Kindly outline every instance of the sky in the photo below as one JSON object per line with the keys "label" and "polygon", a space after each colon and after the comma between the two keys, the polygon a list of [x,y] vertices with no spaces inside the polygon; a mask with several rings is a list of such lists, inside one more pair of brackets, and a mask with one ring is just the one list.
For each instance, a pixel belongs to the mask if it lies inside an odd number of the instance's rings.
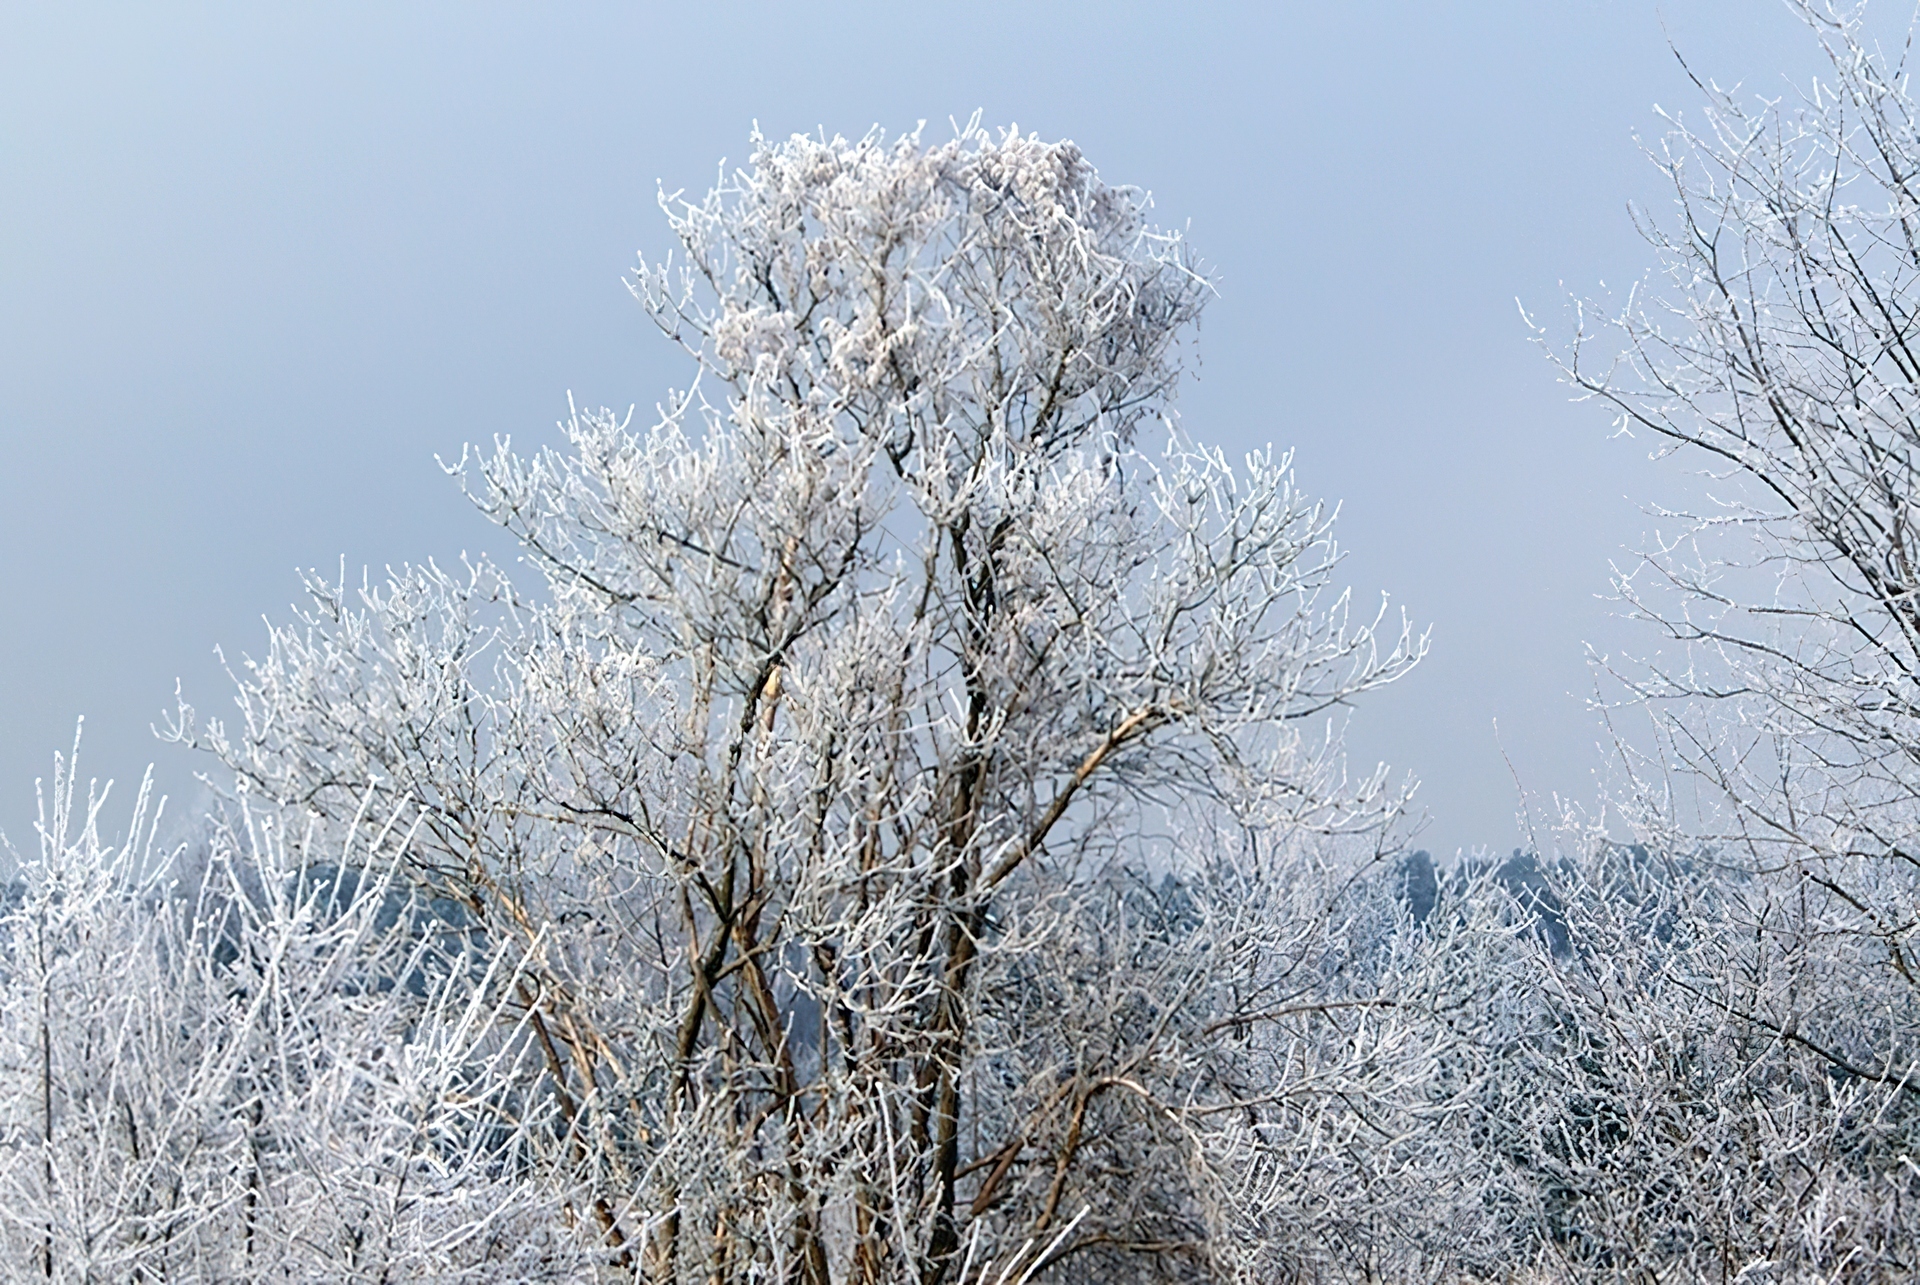
{"label": "sky", "polygon": [[[1662,214],[1671,199],[1640,147],[1701,101],[1680,65],[1767,98],[1793,92],[1818,65],[1813,40],[1774,0],[1476,0],[1465,3],[909,4],[114,6],[0,0],[0,831],[31,851],[35,786],[86,716],[82,773],[132,786],[149,763],[181,812],[214,763],[153,736],[178,689],[204,716],[233,708],[215,647],[236,664],[298,598],[297,571],[512,553],[435,463],[502,434],[527,447],[554,442],[568,402],[648,408],[689,373],[620,283],[638,255],[670,248],[656,193],[706,190],[722,160],[743,161],[750,134],[899,132],[925,119],[930,139],[969,117],[1077,142],[1107,180],[1149,190],[1161,223],[1184,228],[1217,280],[1180,410],[1187,431],[1237,454],[1269,442],[1292,448],[1302,488],[1339,503],[1344,581],[1431,628],[1432,653],[1410,678],[1360,705],[1347,735],[1352,758],[1418,777],[1425,848],[1515,847],[1558,797],[1591,806],[1606,770],[1589,656],[1646,648],[1607,597],[1610,571],[1654,528],[1646,509],[1689,485],[1682,469],[1567,397],[1519,312],[1565,336],[1567,300],[1628,287],[1654,264],[1628,216],[1630,201]],[[1899,36],[1909,13],[1884,5],[1875,24]]]}

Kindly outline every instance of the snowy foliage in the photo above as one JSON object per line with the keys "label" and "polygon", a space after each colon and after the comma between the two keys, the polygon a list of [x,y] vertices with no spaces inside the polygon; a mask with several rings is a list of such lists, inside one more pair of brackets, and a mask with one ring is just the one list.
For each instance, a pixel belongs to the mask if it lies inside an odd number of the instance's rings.
{"label": "snowy foliage", "polygon": [[[1064,1255],[1082,1272],[1190,1276],[1210,1272],[1208,1120],[1260,1088],[1250,1047],[1217,1028],[1270,969],[1294,966],[1302,926],[1256,911],[1268,874],[1336,835],[1370,844],[1401,803],[1381,775],[1347,781],[1333,728],[1349,700],[1406,672],[1424,644],[1333,589],[1330,513],[1295,490],[1286,461],[1261,452],[1236,465],[1185,438],[1168,417],[1183,333],[1209,293],[1178,239],[1150,227],[1140,195],[1103,184],[1073,146],[971,128],[938,147],[903,139],[757,141],[753,161],[700,203],[666,202],[680,263],[640,266],[635,294],[696,360],[701,382],[644,431],[608,411],[574,414],[564,450],[479,452],[460,467],[481,509],[517,536],[546,583],[527,597],[491,567],[405,569],[381,587],[312,582],[313,608],[244,671],[241,721],[197,732],[253,793],[336,826],[367,804],[417,818],[410,873],[528,951],[525,1016],[608,1262],[661,1279],[933,1280],[1015,1264],[1079,1215]],[[1193,888],[1177,917],[1143,888]]]}
{"label": "snowy foliage", "polygon": [[565,1193],[535,1180],[552,1133],[543,1100],[526,1090],[527,1041],[508,1005],[524,960],[437,920],[433,931],[396,931],[402,910],[419,909],[395,881],[409,835],[361,816],[329,857],[360,877],[316,879],[312,836],[281,837],[265,818],[241,811],[242,831],[212,827],[192,860],[155,852],[143,790],[124,846],[103,843],[98,821],[106,792],[80,795],[72,759],[60,765],[42,811],[38,857],[25,863],[0,927],[0,1157],[0,1253],[19,1277],[61,1280],[276,1279],[352,1281],[549,1279],[574,1273],[586,1259],[557,1227]]}
{"label": "snowy foliage", "polygon": [[[237,670],[238,718],[201,721],[183,704],[173,734],[216,755],[231,789],[188,849],[157,851],[143,793],[119,847],[64,760],[0,925],[0,1255],[41,1279],[529,1280],[1004,1285],[1028,1282],[1899,1280],[1919,1275],[1915,797],[1906,334],[1915,135],[1903,81],[1842,22],[1816,15],[1838,78],[1793,115],[1717,98],[1710,129],[1672,142],[1685,231],[1657,238],[1679,295],[1667,322],[1627,311],[1628,360],[1600,375],[1574,350],[1567,373],[1635,423],[1722,461],[1739,486],[1622,590],[1687,649],[1683,663],[1621,671],[1665,735],[1621,796],[1639,845],[1566,821],[1555,853],[1435,864],[1405,851],[1408,796],[1384,771],[1348,775],[1340,735],[1351,703],[1409,671],[1426,639],[1338,589],[1331,512],[1296,489],[1287,456],[1229,459],[1186,434],[1170,404],[1208,284],[1137,192],[1104,184],[1074,147],[1017,134],[765,140],[702,201],[662,200],[679,249],[634,273],[633,292],[696,372],[653,422],[576,410],[553,449],[471,448],[452,472],[526,554],[522,581],[490,563],[400,568],[381,582],[309,577],[310,605]],[[1691,771],[1707,804],[1689,817],[1666,786]]]}

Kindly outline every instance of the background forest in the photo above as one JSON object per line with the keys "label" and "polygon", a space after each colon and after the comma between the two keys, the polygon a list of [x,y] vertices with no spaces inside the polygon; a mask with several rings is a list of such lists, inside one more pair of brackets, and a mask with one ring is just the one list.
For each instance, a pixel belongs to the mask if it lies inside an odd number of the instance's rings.
{"label": "background forest", "polygon": [[1007,128],[763,139],[702,198],[662,197],[673,252],[640,260],[627,283],[688,372],[653,418],[577,407],[553,447],[473,446],[446,470],[521,557],[306,578],[307,603],[234,670],[237,712],[213,719],[182,701],[164,734],[202,752],[219,799],[175,848],[146,789],[125,813],[62,757],[0,918],[0,1258],[19,1279],[741,1282],[1903,1280],[1920,1273],[1920,1039],[1920,460],[1920,132],[1902,58],[1867,43],[1855,16],[1804,9],[1826,66],[1797,98],[1771,102],[1712,86],[1651,150],[1675,200],[1641,217],[1656,272],[1622,299],[1536,333],[1570,388],[1701,481],[1696,512],[1669,512],[1615,585],[1651,656],[1596,668],[1613,765],[1606,796],[1535,819],[1535,852],[1438,862],[1421,850],[1413,783],[1348,761],[1346,718],[1380,717],[1430,642],[1417,623],[1344,589],[1333,516],[1271,448],[1232,459],[1175,414],[1211,278],[1137,190],[1106,182],[1076,147]]}

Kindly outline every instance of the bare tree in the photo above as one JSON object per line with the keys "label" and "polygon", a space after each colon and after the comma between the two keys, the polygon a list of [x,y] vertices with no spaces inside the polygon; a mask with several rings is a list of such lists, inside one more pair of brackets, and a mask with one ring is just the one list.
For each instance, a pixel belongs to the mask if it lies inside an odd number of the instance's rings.
{"label": "bare tree", "polygon": [[[1794,105],[1745,98],[1700,81],[1709,103],[1699,123],[1675,122],[1656,156],[1676,190],[1676,220],[1643,219],[1670,288],[1639,287],[1612,325],[1626,342],[1620,359],[1595,367],[1583,337],[1564,356],[1568,379],[1616,412],[1619,425],[1699,460],[1708,471],[1706,510],[1662,515],[1675,524],[1618,587],[1633,613],[1658,624],[1676,648],[1658,664],[1619,670],[1635,694],[1664,712],[1656,784],[1678,772],[1719,848],[1765,870],[1791,867],[1861,931],[1874,935],[1901,976],[1914,978],[1912,876],[1920,870],[1920,622],[1914,554],[1920,370],[1913,345],[1920,271],[1920,133],[1902,59],[1890,61],[1865,42],[1860,14],[1799,7],[1827,51],[1831,76],[1813,83]],[[1887,868],[1856,879],[1862,862]]]}
{"label": "bare tree", "polygon": [[[573,414],[562,451],[470,453],[458,468],[482,510],[516,536],[546,583],[531,599],[490,566],[404,569],[382,586],[311,581],[313,608],[243,669],[238,723],[181,724],[258,795],[339,823],[375,780],[381,807],[419,816],[413,874],[531,953],[519,997],[567,1143],[574,1202],[611,1264],[654,1280],[936,1281],[1063,1268],[1083,1279],[1197,1278],[1231,1271],[1233,1209],[1205,1142],[1227,1113],[1258,1121],[1273,1096],[1252,1066],[1274,1048],[1244,1035],[1285,1005],[1344,873],[1292,898],[1255,893],[1340,843],[1380,852],[1404,797],[1379,773],[1348,779],[1337,732],[1351,701],[1407,672],[1425,642],[1335,589],[1331,512],[1296,491],[1287,459],[1261,451],[1234,467],[1170,420],[1181,342],[1209,292],[1179,239],[1150,226],[1140,194],[1103,183],[1073,145],[968,127],[944,145],[909,136],[764,141],[701,202],[663,198],[679,257],[638,269],[633,291],[699,370],[647,430],[607,411]],[[1372,1057],[1370,1027],[1336,1060]]]}
{"label": "bare tree", "polygon": [[[1703,113],[1680,119],[1652,153],[1676,193],[1672,214],[1640,218],[1662,268],[1606,325],[1620,355],[1595,363],[1586,333],[1559,356],[1569,381],[1614,411],[1619,426],[1703,467],[1702,499],[1692,512],[1660,512],[1666,530],[1616,584],[1630,612],[1662,632],[1663,653],[1608,665],[1655,730],[1651,743],[1620,737],[1627,787],[1617,802],[1669,869],[1667,942],[1598,911],[1588,925],[1595,952],[1556,982],[1584,1053],[1555,1073],[1586,1081],[1613,1114],[1580,1162],[1595,1239],[1612,1261],[1683,1262],[1730,1279],[1745,1269],[1898,1278],[1914,1271],[1911,1162],[1920,978],[1920,616],[1915,561],[1920,375],[1914,343],[1920,275],[1920,125],[1908,87],[1907,48],[1888,56],[1869,40],[1860,10],[1794,4],[1826,52],[1826,72],[1790,99],[1757,100],[1702,79]],[[1686,1216],[1669,1218],[1634,1192],[1654,1192]]]}

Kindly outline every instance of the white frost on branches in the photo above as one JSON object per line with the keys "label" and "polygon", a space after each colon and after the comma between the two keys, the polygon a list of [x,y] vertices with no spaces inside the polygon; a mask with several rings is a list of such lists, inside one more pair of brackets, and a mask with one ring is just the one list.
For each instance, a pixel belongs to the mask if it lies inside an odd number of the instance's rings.
{"label": "white frost on branches", "polygon": [[524,965],[520,955],[445,920],[396,882],[407,833],[360,815],[338,849],[276,834],[268,818],[241,811],[242,831],[214,829],[192,860],[156,851],[143,787],[124,846],[105,843],[98,824],[106,792],[79,793],[74,758],[59,765],[40,820],[38,856],[21,867],[0,926],[0,1251],[14,1280],[319,1279],[343,1281],[548,1279],[577,1274],[585,1258],[556,1228],[565,1194],[525,1175],[541,1170],[547,1107],[525,1088],[526,1039],[505,1004]]}
{"label": "white frost on branches", "polygon": [[[701,203],[666,200],[678,262],[639,267],[634,292],[697,363],[700,381],[646,430],[606,411],[574,413],[562,448],[522,455],[505,442],[461,462],[477,504],[522,542],[546,592],[525,597],[491,567],[404,569],[380,587],[311,582],[314,606],[243,673],[240,722],[197,734],[260,796],[337,820],[374,797],[419,819],[412,870],[530,952],[527,1015],[602,1244],[616,1263],[656,1279],[940,1280],[975,1262],[1010,1263],[1088,1208],[1057,1255],[1164,1262],[1175,1276],[1208,1269],[1199,1115],[1258,1089],[1212,1026],[1304,930],[1292,923],[1214,923],[1212,871],[1232,860],[1238,896],[1325,835],[1377,836],[1402,803],[1381,774],[1347,780],[1335,731],[1350,701],[1406,672],[1425,642],[1335,590],[1331,514],[1295,490],[1288,461],[1262,451],[1236,468],[1171,425],[1180,343],[1209,291],[1178,238],[1150,227],[1141,195],[1102,183],[1074,146],[969,127],[941,146],[904,138],[765,141]],[[1163,923],[1162,885],[1207,903]]]}
{"label": "white frost on branches", "polygon": [[68,761],[0,923],[0,1254],[43,1279],[606,1280],[823,1285],[1027,1285],[1033,1281],[1890,1280],[1917,1275],[1915,903],[1906,627],[1905,203],[1877,213],[1835,198],[1920,156],[1904,94],[1843,23],[1830,31],[1840,83],[1801,115],[1681,138],[1729,176],[1682,192],[1688,232],[1664,240],[1686,333],[1628,314],[1631,372],[1568,372],[1636,422],[1721,459],[1750,485],[1695,533],[1756,532],[1777,594],[1740,598],[1750,568],[1653,556],[1682,607],[1659,617],[1699,663],[1635,674],[1637,697],[1673,709],[1662,760],[1718,789],[1727,830],[1690,833],[1658,793],[1634,795],[1638,847],[1568,822],[1559,853],[1435,865],[1402,849],[1407,792],[1378,771],[1348,775],[1339,737],[1350,706],[1418,662],[1426,639],[1339,589],[1331,511],[1299,492],[1284,454],[1229,461],[1172,417],[1183,342],[1209,292],[1180,239],[1151,227],[1142,195],[1104,184],[1072,146],[966,127],[953,139],[766,139],[702,201],[663,200],[679,250],[636,271],[633,291],[696,369],[654,422],[576,409],[549,450],[470,449],[453,472],[526,553],[523,583],[487,562],[307,581],[311,604],[237,671],[239,717],[173,728],[223,761],[233,789],[193,849],[156,852],[141,800],[125,846],[109,845]]}

